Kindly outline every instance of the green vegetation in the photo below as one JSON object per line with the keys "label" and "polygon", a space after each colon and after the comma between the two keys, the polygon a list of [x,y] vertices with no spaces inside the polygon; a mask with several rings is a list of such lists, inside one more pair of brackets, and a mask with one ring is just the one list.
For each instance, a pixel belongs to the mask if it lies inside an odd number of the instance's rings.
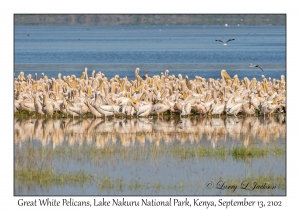
{"label": "green vegetation", "polygon": [[[50,118],[50,116],[43,115],[39,114],[36,112],[31,112],[24,110],[22,110],[14,113],[14,117],[18,119],[31,119],[29,118],[38,119],[43,119]],[[72,116],[68,116],[65,114],[59,111],[58,111],[54,113],[52,118],[58,119],[65,118],[72,118]],[[173,112],[172,114],[168,111],[162,114],[166,119],[173,118],[171,117],[179,118],[179,112]],[[74,119],[83,118],[95,118],[95,116],[91,113],[89,112],[82,116],[78,117],[74,117]],[[190,116],[199,116],[199,113],[195,112],[197,111],[192,110]],[[116,114],[116,118],[125,118],[127,117],[123,114]],[[149,116],[154,118],[155,119],[157,118],[157,114],[153,113],[152,112]],[[251,116],[260,116],[259,114],[259,110],[256,110],[256,114]],[[282,113],[280,113],[275,112],[270,115],[275,116]],[[210,117],[219,117],[219,115],[207,115]],[[106,118],[109,119],[113,118],[113,116],[110,116]],[[236,116],[243,116],[243,114],[239,114]],[[135,115],[131,117],[136,119],[136,115]],[[222,114],[221,116],[227,116],[226,114]],[[103,119],[105,118],[103,117],[102,117]]]}
{"label": "green vegetation", "polygon": [[230,157],[237,159],[245,160],[249,158],[256,158],[265,157],[269,155],[284,157],[286,151],[284,147],[275,146],[270,148],[252,147],[236,147],[230,148],[222,147],[214,148],[198,146],[196,147],[191,147],[179,145],[162,145],[158,146],[154,145],[131,147],[126,147],[118,145],[113,146],[111,145],[107,145],[103,148],[100,149],[90,145],[75,145],[71,147],[63,145],[62,146],[58,146],[54,149],[47,147],[28,147],[22,152],[16,152],[15,157],[16,161],[22,164],[23,160],[28,160],[28,163],[32,163],[36,164],[36,160],[43,160],[46,158],[53,159],[54,157],[64,159],[62,160],[71,159],[79,161],[86,159],[90,161],[104,161],[119,160],[136,162],[139,161],[143,161],[146,159],[156,159],[167,155],[176,158],[183,159],[211,157],[224,159]]}
{"label": "green vegetation", "polygon": [[286,14],[79,14],[51,14],[14,14],[14,22],[16,25],[27,24],[48,24],[71,25],[222,25],[226,24],[231,25],[277,25],[286,26]]}
{"label": "green vegetation", "polygon": [[[107,191],[122,192],[128,190],[133,191],[151,190],[159,192],[166,190],[184,191],[195,187],[195,183],[190,183],[189,180],[185,181],[176,181],[168,183],[163,183],[158,180],[153,180],[148,182],[133,178],[129,180],[125,180],[121,177],[113,178],[105,174],[89,173],[82,171],[61,172],[53,169],[53,160],[62,161],[67,161],[72,160],[80,163],[84,163],[88,162],[101,165],[107,163],[122,161],[134,164],[138,162],[151,161],[155,161],[159,158],[163,158],[167,156],[174,158],[174,161],[188,159],[200,159],[205,157],[214,158],[223,158],[221,159],[233,158],[242,161],[248,161],[254,158],[266,158],[269,156],[279,156],[284,158],[285,152],[285,148],[281,147],[266,148],[256,147],[250,147],[246,148],[242,146],[229,148],[225,147],[214,148],[199,146],[194,147],[178,145],[161,145],[159,146],[153,145],[130,147],[124,147],[120,145],[108,145],[100,149],[90,145],[83,144],[70,146],[65,145],[57,146],[56,148],[46,147],[27,146],[21,149],[15,147],[14,160],[15,164],[14,173],[15,184],[20,185],[46,187],[71,185],[80,186],[96,186],[99,192]],[[259,183],[276,184],[277,189],[285,190],[286,182],[286,177],[280,175],[258,174],[250,174],[245,177],[222,177],[226,181],[227,185],[232,184],[240,185],[242,181],[250,179],[252,183],[256,182]],[[197,189],[202,189],[205,184],[201,178],[201,174],[197,183]],[[242,194],[246,192],[240,190],[235,192],[227,190],[228,194]],[[212,177],[213,182],[216,183],[222,178],[216,177]],[[262,189],[260,195],[267,191]]]}
{"label": "green vegetation", "polygon": [[28,184],[34,184],[32,183],[38,184],[44,186],[49,186],[54,184],[57,185],[61,185],[63,186],[67,184],[78,184],[82,185],[88,183],[90,183],[93,179],[93,175],[82,172],[66,173],[65,174],[61,173],[55,173],[53,170],[49,169],[44,170],[40,169],[35,169],[24,167],[20,167],[22,168],[16,168],[15,171],[14,176],[16,181],[25,182]]}
{"label": "green vegetation", "polygon": [[[15,169],[15,181],[18,183],[24,183],[28,186],[37,185],[44,187],[50,187],[53,185],[63,186],[69,184],[84,186],[96,183],[99,191],[113,190],[117,192],[127,189],[135,191],[149,189],[156,191],[161,191],[169,189],[184,191],[184,189],[190,189],[195,185],[188,181],[184,182],[175,182],[171,184],[167,184],[156,181],[151,182],[153,183],[146,182],[142,182],[135,180],[127,181],[123,181],[122,178],[112,179],[107,176],[99,176],[83,172],[63,173],[56,173],[52,170],[48,169],[43,170],[35,169],[22,168]],[[230,189],[226,189],[228,194],[242,194],[246,191],[239,191],[243,182],[247,184],[249,189],[253,189],[256,184],[259,185],[274,186],[278,189],[283,190],[286,188],[286,177],[281,175],[276,176],[267,174],[262,175],[250,175],[246,177],[237,177],[233,179],[231,177],[223,178],[226,182],[219,178],[212,179],[214,183],[220,182],[226,184],[226,186],[236,186],[239,188],[234,192]],[[266,189],[257,189],[261,193],[266,192]],[[202,182],[200,179],[198,185]],[[271,193],[272,189],[270,189]]]}

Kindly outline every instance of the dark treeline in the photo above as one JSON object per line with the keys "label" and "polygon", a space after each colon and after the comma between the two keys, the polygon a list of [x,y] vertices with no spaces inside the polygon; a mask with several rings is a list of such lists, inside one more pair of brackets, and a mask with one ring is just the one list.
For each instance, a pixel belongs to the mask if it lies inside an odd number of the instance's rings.
{"label": "dark treeline", "polygon": [[147,25],[226,25],[224,24],[233,25],[248,25],[252,26],[263,25],[267,25],[286,26],[286,14],[212,14],[98,14],[48,14],[14,14],[14,24],[49,24],[72,25]]}

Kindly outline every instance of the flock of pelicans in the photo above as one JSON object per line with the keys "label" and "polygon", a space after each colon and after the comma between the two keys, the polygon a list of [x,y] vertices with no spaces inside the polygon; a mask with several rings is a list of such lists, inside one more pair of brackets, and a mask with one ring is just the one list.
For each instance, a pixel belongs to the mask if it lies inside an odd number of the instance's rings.
{"label": "flock of pelicans", "polygon": [[145,117],[156,115],[160,118],[164,113],[173,114],[177,113],[181,116],[188,116],[192,113],[196,113],[202,115],[220,115],[224,114],[237,116],[238,114],[249,115],[253,115],[259,113],[261,115],[270,115],[275,112],[286,112],[286,84],[284,74],[281,79],[267,78],[262,74],[262,81],[258,81],[254,78],[250,80],[246,77],[241,79],[235,74],[232,78],[225,70],[221,70],[221,79],[207,79],[197,76],[193,79],[180,75],[170,75],[168,70],[159,75],[139,77],[140,68],[136,68],[135,73],[135,79],[130,81],[126,77],[120,78],[117,74],[109,80],[102,72],[95,73],[95,69],[89,77],[87,68],[82,73],[81,77],[78,78],[74,75],[62,77],[59,73],[57,79],[48,77],[42,73],[42,77],[38,79],[36,74],[33,79],[29,73],[26,77],[22,71],[14,80],[14,112],[25,110],[29,111],[33,116],[44,115],[52,118],[54,114],[59,112],[68,117],[81,117],[90,112],[95,118],[112,116]]}

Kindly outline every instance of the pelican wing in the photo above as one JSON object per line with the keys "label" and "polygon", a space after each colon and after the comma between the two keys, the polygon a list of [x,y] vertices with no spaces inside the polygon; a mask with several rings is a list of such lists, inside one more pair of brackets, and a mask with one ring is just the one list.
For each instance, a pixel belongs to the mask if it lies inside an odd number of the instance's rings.
{"label": "pelican wing", "polygon": [[161,109],[165,107],[165,104],[159,103],[157,103],[153,105],[152,110],[152,111],[156,112],[156,111]]}
{"label": "pelican wing", "polygon": [[110,112],[114,112],[114,110],[113,106],[109,105],[102,105],[100,106],[99,107],[99,108],[105,111]]}
{"label": "pelican wing", "polygon": [[140,106],[137,112],[137,115],[140,116],[141,116],[147,112],[149,112],[150,109],[152,109],[152,105],[150,104],[146,105],[144,105]]}
{"label": "pelican wing", "polygon": [[261,69],[263,72],[264,70],[258,65],[254,66],[257,67]]}
{"label": "pelican wing", "polygon": [[81,115],[82,113],[81,108],[77,107],[73,107],[69,106],[68,109],[71,111],[77,113],[75,114]]}
{"label": "pelican wing", "polygon": [[29,110],[28,109],[33,111],[34,110],[35,110],[34,102],[21,102],[20,105],[21,108],[25,110]]}
{"label": "pelican wing", "polygon": [[239,104],[234,104],[236,105],[232,106],[228,112],[229,114],[233,114],[234,113],[242,107],[243,103],[237,103]]}
{"label": "pelican wing", "polygon": [[219,105],[215,105],[212,111],[212,114],[219,114],[223,112],[225,108],[225,104],[221,104]]}
{"label": "pelican wing", "polygon": [[230,41],[236,40],[234,39],[230,39],[225,42],[228,43]]}

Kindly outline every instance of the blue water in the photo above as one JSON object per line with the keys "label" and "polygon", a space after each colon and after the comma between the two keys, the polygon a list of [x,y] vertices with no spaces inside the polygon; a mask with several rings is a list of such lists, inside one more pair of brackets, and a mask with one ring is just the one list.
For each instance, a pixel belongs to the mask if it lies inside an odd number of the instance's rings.
{"label": "blue water", "polygon": [[[230,75],[238,74],[239,78],[247,77],[261,79],[262,74],[267,77],[278,78],[282,75],[286,75],[286,28],[282,26],[228,26],[135,26],[67,26],[17,25],[14,29],[14,70],[15,76],[21,71],[31,75],[44,73],[49,77],[57,78],[58,73],[80,76],[85,67],[91,75],[92,70],[103,73],[109,78],[117,74],[122,77],[134,78],[135,67],[139,67],[141,77],[147,70],[151,76],[159,74],[167,69],[174,75],[182,74],[193,78],[197,75],[207,78],[220,78],[220,71],[225,68]],[[225,46],[214,40],[219,39],[226,40],[232,38],[236,39]],[[260,65],[264,70],[249,67],[250,62]]]}

